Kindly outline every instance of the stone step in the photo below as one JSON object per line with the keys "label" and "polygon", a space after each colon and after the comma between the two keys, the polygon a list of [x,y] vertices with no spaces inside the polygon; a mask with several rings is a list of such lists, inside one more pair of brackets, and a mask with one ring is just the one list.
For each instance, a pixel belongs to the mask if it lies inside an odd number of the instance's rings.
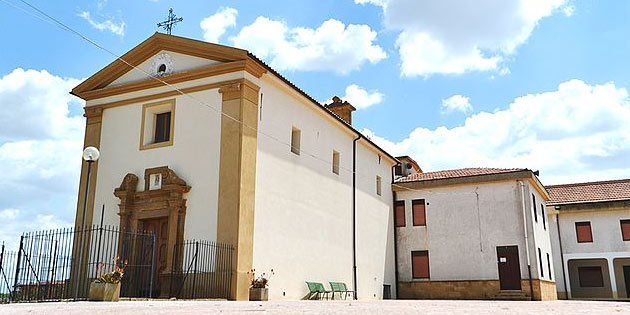
{"label": "stone step", "polygon": [[492,299],[495,300],[504,300],[523,301],[527,301],[531,299],[526,295],[526,294],[521,291],[500,291],[500,292],[493,296]]}

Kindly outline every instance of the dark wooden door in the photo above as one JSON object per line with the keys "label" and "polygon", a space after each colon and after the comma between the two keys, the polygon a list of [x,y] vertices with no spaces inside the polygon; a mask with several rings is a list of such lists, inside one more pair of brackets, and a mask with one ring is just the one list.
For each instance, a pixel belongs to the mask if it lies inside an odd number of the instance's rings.
{"label": "dark wooden door", "polygon": [[624,279],[625,283],[626,293],[626,297],[630,298],[630,266],[623,266]]}
{"label": "dark wooden door", "polygon": [[[160,274],[164,273],[167,265],[168,224],[168,217],[162,217],[160,218],[146,219],[140,221],[141,229],[147,232],[153,233],[155,236],[155,256],[153,260],[155,264],[154,283],[154,289],[158,290],[161,286],[161,280]],[[159,296],[159,292],[155,292],[155,296]]]}
{"label": "dark wooden door", "polygon": [[498,268],[500,284],[500,290],[521,290],[521,279],[519,257],[518,250],[518,246],[497,246],[497,252]]}

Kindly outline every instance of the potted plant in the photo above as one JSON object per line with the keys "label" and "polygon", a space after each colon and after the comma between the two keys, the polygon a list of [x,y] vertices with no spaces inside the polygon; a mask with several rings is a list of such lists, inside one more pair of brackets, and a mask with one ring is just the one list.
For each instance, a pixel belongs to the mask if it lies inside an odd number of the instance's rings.
{"label": "potted plant", "polygon": [[[89,299],[95,301],[119,301],[121,281],[128,261],[121,262],[119,258],[114,259],[114,270],[110,272],[104,272],[90,284]],[[104,267],[102,263],[98,268]]]}
{"label": "potted plant", "polygon": [[255,270],[256,269],[252,269],[248,274],[249,274],[251,281],[251,286],[249,290],[249,301],[268,301],[268,283],[269,279],[274,273],[273,269],[271,269],[270,274],[263,273],[256,277]]}

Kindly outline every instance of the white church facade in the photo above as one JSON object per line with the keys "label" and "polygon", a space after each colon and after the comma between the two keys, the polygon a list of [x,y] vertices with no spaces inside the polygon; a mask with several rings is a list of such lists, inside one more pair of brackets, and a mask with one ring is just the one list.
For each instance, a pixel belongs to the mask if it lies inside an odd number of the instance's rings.
{"label": "white church facade", "polygon": [[[98,147],[102,155],[92,168],[87,204],[86,224],[105,223],[133,230],[148,230],[157,234],[157,279],[170,271],[176,243],[197,238],[234,245],[235,272],[230,299],[247,300],[250,270],[274,270],[269,299],[302,299],[308,292],[305,281],[341,281],[356,289],[359,299],[378,299],[395,294],[392,200],[391,184],[396,160],[351,126],[352,106],[336,98],[327,109],[247,51],[174,36],[157,33],[121,57],[135,68],[118,59],[73,89],[72,93],[86,100],[85,113],[87,120],[84,146]],[[79,191],[76,225],[82,224],[83,191]],[[86,189],[87,171],[84,164],[81,174],[81,189]]]}

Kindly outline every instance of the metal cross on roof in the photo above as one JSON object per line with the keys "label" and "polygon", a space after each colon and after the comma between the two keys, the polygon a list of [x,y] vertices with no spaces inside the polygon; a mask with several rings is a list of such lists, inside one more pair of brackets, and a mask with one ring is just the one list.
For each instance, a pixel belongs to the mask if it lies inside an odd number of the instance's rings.
{"label": "metal cross on roof", "polygon": [[173,26],[177,23],[183,21],[183,18],[179,17],[178,17],[173,13],[173,9],[171,8],[170,7],[167,20],[164,21],[157,24],[158,27],[163,27],[170,36]]}

